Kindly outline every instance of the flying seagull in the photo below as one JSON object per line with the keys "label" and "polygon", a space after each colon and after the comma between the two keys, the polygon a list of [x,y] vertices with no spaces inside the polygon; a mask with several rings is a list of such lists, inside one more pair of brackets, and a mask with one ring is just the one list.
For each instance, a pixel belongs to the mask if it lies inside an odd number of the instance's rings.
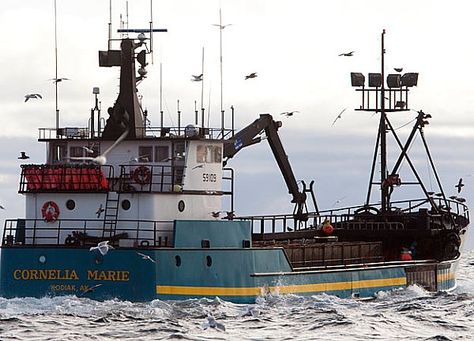
{"label": "flying seagull", "polygon": [[211,212],[212,217],[217,218],[220,216],[221,211],[215,211]]}
{"label": "flying seagull", "polygon": [[49,81],[53,81],[53,83],[58,83],[66,80],[70,80],[69,78],[63,77],[61,78],[56,78],[48,79]]}
{"label": "flying seagull", "polygon": [[227,27],[233,25],[231,24],[227,24],[223,25],[217,24],[211,24],[212,26],[216,26],[220,28],[221,29],[225,29]]}
{"label": "flying seagull", "polygon": [[27,154],[26,156],[26,152],[22,151],[20,153],[22,154],[17,158],[20,159],[25,160],[30,158]]}
{"label": "flying seagull", "polygon": [[393,69],[397,72],[402,72],[403,70],[403,68],[395,68]]}
{"label": "flying seagull", "polygon": [[25,102],[26,102],[30,99],[42,99],[42,95],[37,93],[33,93],[31,94],[26,94],[25,97]]}
{"label": "flying seagull", "polygon": [[72,157],[69,159],[74,160],[87,160],[102,166],[103,165],[105,165],[107,161],[106,156],[109,152],[117,146],[121,141],[125,139],[128,134],[129,130],[130,129],[126,129],[122,134],[111,146],[100,155],[96,157]]}
{"label": "flying seagull", "polygon": [[0,205],[0,209],[5,210],[5,207],[2,205]]}
{"label": "flying seagull", "polygon": [[142,257],[142,259],[151,261],[152,263],[156,263],[156,261],[148,255],[138,252],[136,252],[137,254],[138,255]]}
{"label": "flying seagull", "polygon": [[284,112],[279,115],[285,115],[283,116],[289,117],[293,116],[295,113],[299,113],[299,111],[286,111],[288,112]]}
{"label": "flying seagull", "polygon": [[199,74],[201,75],[192,75],[193,79],[192,77],[191,81],[198,82],[202,81],[203,79],[203,74]]}
{"label": "flying seagull", "polygon": [[250,73],[250,74],[245,76],[245,80],[255,78],[257,77],[257,72],[252,72],[254,73]]}
{"label": "flying seagull", "polygon": [[203,168],[204,166],[204,164],[199,164],[201,165],[197,165],[192,168],[192,170],[200,168]]}
{"label": "flying seagull", "polygon": [[104,213],[105,209],[104,209],[102,204],[100,204],[100,206],[96,212],[97,218],[99,219],[103,211]]}
{"label": "flying seagull", "polygon": [[342,114],[344,113],[347,108],[344,108],[337,116],[334,120],[332,124],[333,127],[334,125],[338,119],[342,118]]}
{"label": "flying seagull", "polygon": [[352,57],[355,52],[356,51],[352,51],[348,52],[339,54],[339,56]]}
{"label": "flying seagull", "polygon": [[97,284],[91,287],[89,287],[82,292],[78,297],[81,297],[88,293],[92,292],[97,288],[103,285],[104,284]]}
{"label": "flying seagull", "polygon": [[225,331],[225,326],[221,323],[217,322],[213,316],[209,315],[206,318],[205,322],[202,325],[202,326],[204,330],[210,327],[210,328],[214,328],[218,330]]}
{"label": "flying seagull", "polygon": [[90,251],[98,250],[101,254],[103,256],[105,256],[108,252],[109,250],[114,249],[111,245],[107,244],[109,243],[108,239],[107,241],[103,241],[99,242],[97,246],[93,247],[90,248]]}
{"label": "flying seagull", "polygon": [[82,146],[83,149],[89,154],[93,154],[94,152],[92,149],[86,146]]}
{"label": "flying seagull", "polygon": [[456,187],[454,188],[457,188],[457,192],[460,193],[462,189],[462,188],[464,185],[462,182],[462,178],[460,178],[458,184],[454,186]]}

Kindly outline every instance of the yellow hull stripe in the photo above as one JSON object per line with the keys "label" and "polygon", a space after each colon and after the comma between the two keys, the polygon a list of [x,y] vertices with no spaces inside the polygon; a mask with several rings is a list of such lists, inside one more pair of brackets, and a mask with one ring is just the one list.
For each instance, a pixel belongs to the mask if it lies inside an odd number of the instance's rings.
{"label": "yellow hull stripe", "polygon": [[257,296],[266,292],[283,294],[298,293],[323,292],[329,291],[346,290],[368,288],[392,286],[405,286],[407,282],[405,277],[378,279],[344,282],[322,283],[297,285],[287,285],[267,287],[207,287],[185,286],[168,286],[156,285],[156,293],[163,295],[179,295],[202,296]]}
{"label": "yellow hull stripe", "polygon": [[455,278],[455,273],[453,272],[448,272],[450,273],[446,273],[442,274],[438,273],[437,278],[437,282],[443,282],[456,279]]}

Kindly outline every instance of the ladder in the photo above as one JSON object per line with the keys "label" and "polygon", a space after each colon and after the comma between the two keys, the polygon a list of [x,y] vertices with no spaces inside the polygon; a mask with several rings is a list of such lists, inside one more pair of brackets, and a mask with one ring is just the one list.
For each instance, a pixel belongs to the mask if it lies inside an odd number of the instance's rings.
{"label": "ladder", "polygon": [[103,228],[103,233],[102,238],[115,236],[118,214],[120,197],[120,193],[111,191],[110,190],[107,194],[105,210]]}

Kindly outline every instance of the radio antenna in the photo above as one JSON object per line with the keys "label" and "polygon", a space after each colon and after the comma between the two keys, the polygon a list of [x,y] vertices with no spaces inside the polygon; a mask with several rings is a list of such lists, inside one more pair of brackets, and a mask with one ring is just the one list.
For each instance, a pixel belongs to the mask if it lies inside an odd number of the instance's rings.
{"label": "radio antenna", "polygon": [[56,134],[59,128],[59,117],[58,96],[58,59],[57,38],[57,9],[56,0],[54,0],[54,34],[55,56],[55,100],[56,122]]}
{"label": "radio antenna", "polygon": [[108,32],[108,50],[110,50],[112,49],[111,45],[112,41],[112,0],[109,0],[109,15]]}
{"label": "radio antenna", "polygon": [[150,27],[150,50],[152,65],[153,63],[153,26],[153,11],[152,0],[150,0],[150,23],[149,21]]}

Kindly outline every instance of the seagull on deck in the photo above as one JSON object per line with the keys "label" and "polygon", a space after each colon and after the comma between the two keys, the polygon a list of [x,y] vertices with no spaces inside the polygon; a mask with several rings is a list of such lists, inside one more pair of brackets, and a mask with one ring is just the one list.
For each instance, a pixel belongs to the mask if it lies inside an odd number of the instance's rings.
{"label": "seagull on deck", "polygon": [[462,182],[462,178],[460,178],[458,184],[454,186],[456,187],[454,188],[457,188],[457,192],[460,193],[462,189],[462,188],[464,185]]}
{"label": "seagull on deck", "polygon": [[250,74],[245,76],[245,80],[255,78],[257,77],[257,72],[252,72],[254,73],[250,73]]}
{"label": "seagull on deck", "polygon": [[293,116],[295,113],[299,113],[299,111],[286,111],[288,112],[284,112],[279,115],[285,115],[283,116],[289,117]]}
{"label": "seagull on deck", "polygon": [[103,256],[105,256],[108,252],[110,250],[115,248],[108,244],[109,243],[108,239],[107,241],[103,241],[99,242],[97,246],[93,247],[90,248],[90,251],[98,250],[101,254]]}
{"label": "seagull on deck", "polygon": [[192,75],[193,79],[192,77],[191,81],[198,82],[203,81],[203,74],[199,74],[201,75]]}
{"label": "seagull on deck", "polygon": [[148,255],[138,252],[136,252],[137,254],[138,255],[142,257],[142,259],[151,261],[152,263],[156,263],[156,261]]}
{"label": "seagull on deck", "polygon": [[339,56],[352,57],[355,52],[356,51],[352,51],[348,52],[339,54]]}
{"label": "seagull on deck", "polygon": [[23,102],[27,102],[30,99],[42,99],[42,95],[37,93],[34,93],[30,94],[26,94],[25,97],[25,101]]}
{"label": "seagull on deck", "polygon": [[66,80],[70,80],[69,78],[63,77],[61,78],[56,78],[48,79],[49,81],[53,81],[53,83],[58,83]]}
{"label": "seagull on deck", "polygon": [[27,154],[26,156],[26,152],[22,151],[20,152],[21,154],[18,158],[18,159],[25,160],[30,158]]}
{"label": "seagull on deck", "polygon": [[335,124],[337,120],[342,118],[342,114],[344,113],[347,108],[344,108],[337,116],[334,120],[332,124],[333,127],[334,125]]}
{"label": "seagull on deck", "polygon": [[205,330],[210,327],[210,328],[214,328],[218,330],[225,331],[225,326],[221,323],[217,322],[213,316],[212,315],[208,315],[206,318],[205,322],[202,325],[203,329]]}
{"label": "seagull on deck", "polygon": [[122,134],[109,148],[100,155],[96,157],[72,157],[69,159],[74,160],[79,160],[90,161],[99,165],[105,165],[107,161],[106,156],[109,152],[117,146],[121,141],[125,139],[128,134],[129,130],[127,128]]}

